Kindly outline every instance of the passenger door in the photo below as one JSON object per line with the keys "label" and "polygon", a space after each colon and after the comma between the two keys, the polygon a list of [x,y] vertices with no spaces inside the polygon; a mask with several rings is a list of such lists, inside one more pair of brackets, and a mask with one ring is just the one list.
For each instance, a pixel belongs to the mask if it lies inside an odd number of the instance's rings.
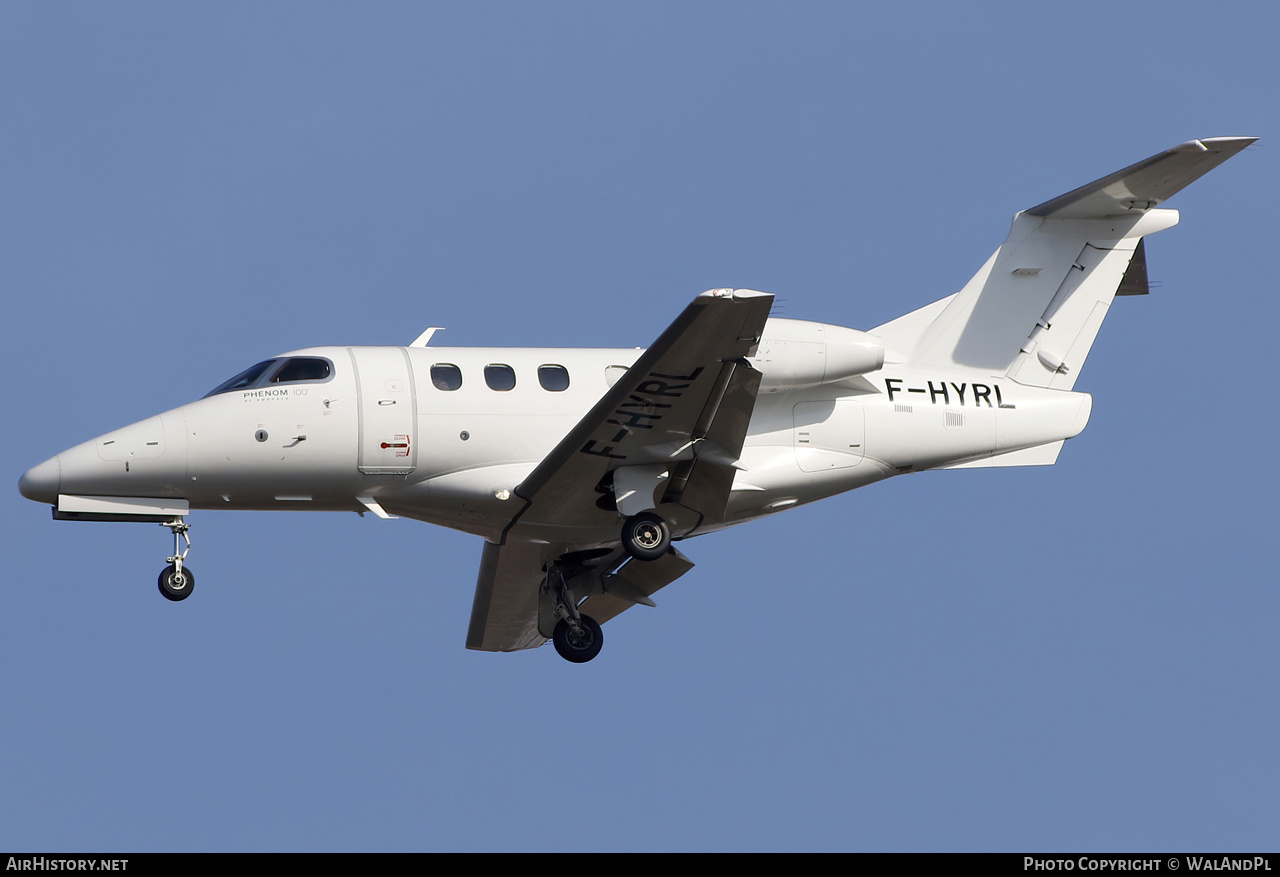
{"label": "passenger door", "polygon": [[356,376],[359,414],[359,446],[358,469],[368,474],[409,474],[416,467],[416,393],[407,352],[403,348],[369,347],[365,348],[349,348]]}

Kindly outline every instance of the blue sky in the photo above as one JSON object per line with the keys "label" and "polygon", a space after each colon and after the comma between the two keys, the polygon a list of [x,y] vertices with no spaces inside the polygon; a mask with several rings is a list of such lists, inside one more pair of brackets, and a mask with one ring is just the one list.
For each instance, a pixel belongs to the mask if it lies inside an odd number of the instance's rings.
{"label": "blue sky", "polygon": [[[37,850],[1275,850],[1280,844],[1275,539],[1274,219],[1269,203],[1279,183],[1275,15],[1254,4],[421,3],[11,4],[0,6],[1,297],[12,399],[0,437],[12,487],[0,502],[5,538],[0,655],[0,848]],[[161,600],[153,581],[172,543],[159,526],[61,524],[15,491],[20,472],[67,447],[195,398],[244,367],[278,352],[318,344],[404,344],[433,324],[446,345],[644,346],[702,289],[738,285],[777,293],[776,313],[867,329],[958,289],[1003,239],[1013,214],[1181,141],[1223,134],[1264,139],[1172,200],[1183,222],[1146,243],[1155,294],[1116,305],[1076,388],[1094,394],[1093,420],[1051,468],[910,475],[687,544],[697,568],[657,600],[610,622],[601,658],[572,667],[549,648],[509,655],[464,650],[480,540],[405,520],[279,513],[200,513],[191,518],[199,593],[182,605]]]}

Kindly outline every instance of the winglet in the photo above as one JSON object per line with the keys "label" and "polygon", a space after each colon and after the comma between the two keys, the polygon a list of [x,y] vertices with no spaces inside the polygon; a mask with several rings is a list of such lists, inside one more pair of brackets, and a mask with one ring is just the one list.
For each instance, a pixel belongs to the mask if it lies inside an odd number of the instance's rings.
{"label": "winglet", "polygon": [[1033,216],[1073,219],[1082,219],[1139,213],[1158,205],[1206,173],[1240,152],[1259,138],[1253,137],[1217,137],[1188,141],[1030,209],[1024,212]]}

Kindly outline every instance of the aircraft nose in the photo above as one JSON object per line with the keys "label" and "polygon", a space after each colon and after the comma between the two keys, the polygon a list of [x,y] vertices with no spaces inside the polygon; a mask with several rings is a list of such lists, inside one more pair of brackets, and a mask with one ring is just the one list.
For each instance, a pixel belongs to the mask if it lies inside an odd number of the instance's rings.
{"label": "aircraft nose", "polygon": [[32,468],[23,474],[19,481],[19,491],[26,498],[43,503],[56,504],[60,488],[61,469],[58,457],[54,457]]}

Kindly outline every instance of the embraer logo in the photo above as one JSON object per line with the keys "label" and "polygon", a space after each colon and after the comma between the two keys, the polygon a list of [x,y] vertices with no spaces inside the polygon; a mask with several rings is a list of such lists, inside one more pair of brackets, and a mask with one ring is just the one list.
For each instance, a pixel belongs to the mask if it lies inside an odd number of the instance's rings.
{"label": "embraer logo", "polygon": [[[989,407],[1011,408],[1015,406],[1004,403],[999,384],[989,385],[978,383],[959,383],[940,381],[937,387],[933,381],[927,381],[927,388],[908,387],[904,390],[900,385],[904,383],[903,379],[886,378],[885,383],[889,401],[893,400],[895,395],[900,393],[923,394],[928,393],[931,404],[937,404],[940,397],[943,404],[951,405],[953,394],[957,401],[953,404],[980,406],[984,403]],[[994,390],[995,398],[994,404],[990,396]]]}
{"label": "embraer logo", "polygon": [[665,414],[655,409],[668,409],[672,407],[672,403],[656,401],[661,398],[678,400],[703,371],[703,367],[698,367],[688,375],[671,375],[651,372],[627,399],[616,408],[606,423],[618,426],[616,433],[599,448],[595,439],[590,440],[580,449],[583,453],[623,460],[627,459],[626,455],[614,453],[617,444],[627,437],[635,429],[651,429]]}

